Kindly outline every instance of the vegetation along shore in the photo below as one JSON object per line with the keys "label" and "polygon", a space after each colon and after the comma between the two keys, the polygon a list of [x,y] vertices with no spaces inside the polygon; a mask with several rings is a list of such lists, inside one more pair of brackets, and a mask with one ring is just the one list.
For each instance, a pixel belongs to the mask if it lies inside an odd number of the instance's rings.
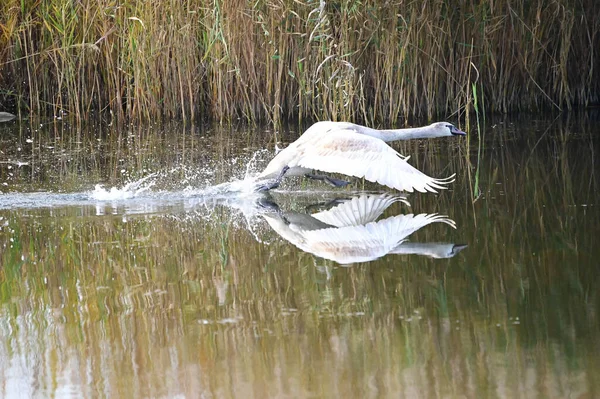
{"label": "vegetation along shore", "polygon": [[143,121],[161,118],[278,123],[285,120],[347,120],[375,123],[396,122],[399,118],[449,116],[472,109],[473,91],[477,90],[486,111],[506,112],[519,110],[564,109],[598,104],[600,95],[600,3],[595,0],[400,1],[328,1],[290,0],[257,1],[157,0],[3,0],[0,4],[0,110],[26,116],[48,116],[66,113],[81,118],[91,113],[109,113],[119,120]]}

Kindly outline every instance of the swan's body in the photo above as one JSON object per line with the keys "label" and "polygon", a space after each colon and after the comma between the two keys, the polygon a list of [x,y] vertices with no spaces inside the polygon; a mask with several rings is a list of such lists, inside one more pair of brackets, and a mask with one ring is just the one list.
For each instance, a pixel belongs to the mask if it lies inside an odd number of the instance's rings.
{"label": "swan's body", "polygon": [[[258,177],[262,179],[275,179],[274,183],[265,189],[276,187],[284,176],[302,176],[314,170],[333,173],[340,173],[376,182],[401,191],[436,192],[436,189],[443,189],[445,185],[453,181],[453,176],[443,179],[435,179],[426,175],[407,163],[408,157],[404,157],[386,144],[386,142],[419,138],[430,138],[466,134],[447,122],[438,122],[425,127],[391,130],[378,130],[346,122],[323,121],[315,123],[298,139],[276,155]],[[333,179],[326,179],[335,185],[341,181]]]}

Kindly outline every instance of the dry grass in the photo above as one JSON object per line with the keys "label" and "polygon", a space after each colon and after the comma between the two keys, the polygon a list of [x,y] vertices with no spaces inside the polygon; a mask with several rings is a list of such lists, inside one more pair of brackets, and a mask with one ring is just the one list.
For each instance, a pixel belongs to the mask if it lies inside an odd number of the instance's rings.
{"label": "dry grass", "polygon": [[600,90],[599,60],[600,36],[600,6],[593,0],[466,2],[459,7],[442,0],[415,2],[343,1],[339,2],[282,0],[249,2],[193,0],[144,1],[86,0],[4,0],[0,5],[0,108],[33,115],[55,114],[64,111],[83,119],[90,112],[110,112],[119,120],[154,120],[161,118],[266,121],[276,124],[283,119],[341,119],[377,123],[415,116],[462,113],[472,105],[471,85],[477,68],[488,112],[549,108],[564,109],[598,102]]}

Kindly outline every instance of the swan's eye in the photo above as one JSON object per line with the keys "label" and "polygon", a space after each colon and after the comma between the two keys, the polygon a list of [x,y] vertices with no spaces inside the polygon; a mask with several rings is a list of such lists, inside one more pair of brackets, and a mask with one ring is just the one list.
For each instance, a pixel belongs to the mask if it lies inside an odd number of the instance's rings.
{"label": "swan's eye", "polygon": [[453,125],[449,125],[451,124],[445,126],[452,131],[453,127]]}

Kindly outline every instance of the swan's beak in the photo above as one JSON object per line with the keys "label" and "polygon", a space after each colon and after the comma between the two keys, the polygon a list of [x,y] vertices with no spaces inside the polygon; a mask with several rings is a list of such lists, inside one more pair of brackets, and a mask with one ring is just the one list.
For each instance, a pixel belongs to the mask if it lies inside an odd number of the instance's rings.
{"label": "swan's beak", "polygon": [[452,135],[462,136],[466,136],[466,132],[462,131],[457,128],[453,126],[452,125],[451,131]]}
{"label": "swan's beak", "polygon": [[452,256],[456,255],[459,252],[464,249],[469,245],[466,244],[457,244],[453,245],[451,253],[452,253]]}

